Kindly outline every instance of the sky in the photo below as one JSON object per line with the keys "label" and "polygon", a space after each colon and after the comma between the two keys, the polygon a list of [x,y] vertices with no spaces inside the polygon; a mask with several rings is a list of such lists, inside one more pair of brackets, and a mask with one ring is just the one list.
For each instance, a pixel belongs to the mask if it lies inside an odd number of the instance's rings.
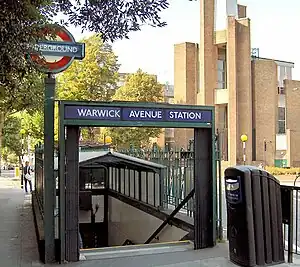
{"label": "sky", "polygon": [[[163,28],[153,28],[148,26],[144,26],[141,31],[130,33],[129,40],[122,40],[116,41],[113,45],[113,50],[118,57],[119,65],[121,63],[120,72],[134,72],[140,68],[144,71],[158,76],[158,80],[162,83],[166,83],[173,84],[174,78],[174,61],[173,57],[174,49],[174,44],[185,42],[191,42],[198,43],[200,39],[200,6],[199,1],[177,0],[170,0],[170,7],[161,13],[161,18],[169,24]],[[299,32],[300,18],[299,14],[300,8],[300,0],[287,0],[283,1],[275,0],[239,0],[238,3],[247,6],[247,14],[251,21],[251,43],[253,48],[259,48],[260,53],[260,57],[271,58],[279,60],[295,62],[295,67],[293,70],[293,79],[300,80],[300,73]],[[224,29],[226,25],[226,7],[225,0],[217,0],[217,15],[216,30]],[[89,33],[81,33],[81,29],[69,27],[69,29],[77,41],[85,36],[89,35]]]}

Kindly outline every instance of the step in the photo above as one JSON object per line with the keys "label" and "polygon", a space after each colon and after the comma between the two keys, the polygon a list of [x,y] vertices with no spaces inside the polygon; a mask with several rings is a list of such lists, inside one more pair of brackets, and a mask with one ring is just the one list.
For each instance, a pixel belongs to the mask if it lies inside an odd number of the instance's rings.
{"label": "step", "polygon": [[194,246],[192,242],[188,241],[178,241],[176,242],[160,243],[135,245],[121,246],[101,248],[89,249],[84,249],[80,251],[81,256],[81,260],[86,260],[107,259],[113,258],[128,257],[146,255],[167,253],[184,251],[193,250]]}

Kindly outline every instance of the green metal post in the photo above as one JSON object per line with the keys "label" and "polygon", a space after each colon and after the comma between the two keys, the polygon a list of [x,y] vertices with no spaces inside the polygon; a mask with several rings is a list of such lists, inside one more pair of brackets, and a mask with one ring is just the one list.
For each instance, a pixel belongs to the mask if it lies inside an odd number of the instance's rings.
{"label": "green metal post", "polygon": [[212,123],[211,128],[212,140],[212,150],[211,148],[212,154],[212,158],[211,156],[212,164],[212,173],[213,181],[212,186],[213,184],[213,191],[212,189],[213,195],[213,206],[214,210],[213,215],[213,235],[214,245],[216,244],[217,228],[216,226],[217,222],[217,172],[215,146],[214,134],[215,132],[215,110],[213,110]]}
{"label": "green metal post", "polygon": [[223,229],[222,212],[223,214],[222,207],[222,181],[221,162],[221,152],[220,139],[220,135],[217,130],[216,141],[217,151],[218,169],[218,177],[219,197],[218,201],[219,209],[219,217],[218,232],[218,236],[219,240],[223,240]]}
{"label": "green metal post", "polygon": [[59,123],[59,220],[60,224],[59,228],[60,246],[60,262],[64,262],[65,258],[65,233],[66,235],[65,228],[66,219],[65,215],[66,211],[65,210],[66,202],[65,200],[66,196],[66,192],[65,187],[66,189],[65,176],[65,127],[63,122],[64,114],[64,110],[63,105],[59,104],[59,112],[60,116]]}
{"label": "green metal post", "polygon": [[51,263],[55,262],[55,220],[54,216],[55,202],[55,191],[54,166],[54,107],[55,85],[55,79],[49,74],[47,78],[45,78],[45,91],[44,114],[44,186],[45,190],[44,197],[44,224],[45,246],[45,263]]}

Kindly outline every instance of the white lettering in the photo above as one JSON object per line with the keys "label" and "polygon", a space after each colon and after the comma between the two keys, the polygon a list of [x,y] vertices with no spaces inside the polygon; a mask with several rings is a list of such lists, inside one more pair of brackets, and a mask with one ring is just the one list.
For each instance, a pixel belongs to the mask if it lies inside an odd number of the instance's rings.
{"label": "white lettering", "polygon": [[120,115],[120,110],[114,110],[115,114],[116,119],[117,118],[118,118],[122,117]]}
{"label": "white lettering", "polygon": [[130,111],[129,117],[135,117],[135,111]]}
{"label": "white lettering", "polygon": [[202,113],[198,111],[180,111],[170,111],[169,114],[169,118],[172,119],[192,120],[201,120],[202,118]]}
{"label": "white lettering", "polygon": [[120,118],[120,110],[116,110],[112,109],[113,110],[101,109],[87,109],[79,108],[78,107],[77,112],[80,117],[88,117],[86,116],[95,117],[104,118],[108,117],[113,118]]}
{"label": "white lettering", "polygon": [[162,117],[162,111],[158,110],[142,110],[138,111],[134,110],[131,110],[129,113],[129,118],[137,118],[154,119],[161,119]]}
{"label": "white lettering", "polygon": [[115,117],[115,110],[109,110],[108,112],[108,116],[111,117]]}
{"label": "white lettering", "polygon": [[92,115],[93,117],[97,116],[97,111],[99,110],[92,110]]}
{"label": "white lettering", "polygon": [[64,53],[68,52],[69,53],[77,53],[78,51],[78,47],[70,45],[62,45],[50,44],[46,44],[40,43],[42,44],[37,44],[33,45],[34,50],[42,52],[55,52]]}
{"label": "white lettering", "polygon": [[96,110],[98,111],[97,114],[98,112],[98,117],[106,117],[108,115],[108,111],[106,110],[104,110],[100,109],[102,110]]}
{"label": "white lettering", "polygon": [[78,114],[81,118],[81,116],[85,116],[86,114],[86,109],[77,109]]}

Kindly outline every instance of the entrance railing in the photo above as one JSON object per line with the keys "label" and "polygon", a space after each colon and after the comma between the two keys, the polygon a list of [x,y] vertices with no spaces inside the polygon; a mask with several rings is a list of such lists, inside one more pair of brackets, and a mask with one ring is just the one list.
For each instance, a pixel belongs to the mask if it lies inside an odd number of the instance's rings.
{"label": "entrance railing", "polygon": [[[194,156],[193,145],[191,142],[187,150],[181,149],[160,149],[154,146],[152,149],[139,149],[134,148],[117,150],[119,152],[131,156],[154,162],[163,165],[167,167],[165,178],[165,200],[168,207],[175,209],[188,195],[194,189]],[[218,202],[217,227],[218,239],[223,240],[223,224],[222,217],[224,212],[222,208],[223,204],[222,192],[223,192],[221,181],[221,165],[220,159],[222,155],[221,151],[222,151],[219,141],[218,136],[216,136],[216,159],[219,164],[217,164],[219,170],[217,174],[219,184],[218,185],[217,204]],[[195,206],[194,198],[192,198],[181,208],[180,212],[190,217],[194,217],[194,204]]]}
{"label": "entrance railing", "polygon": [[[152,188],[147,188],[147,183],[145,183],[145,189],[141,188],[140,192],[147,192],[147,194],[140,196],[141,200],[156,207],[160,205],[160,199],[157,199],[158,195],[163,197],[164,207],[175,209],[187,197],[194,187],[194,152],[192,149],[193,145],[190,143],[190,148],[186,150],[183,149],[173,150],[153,148],[148,150],[131,148],[126,150],[122,149],[117,151],[120,153],[150,161],[163,165],[167,167],[164,176],[163,186],[159,188],[164,192],[155,193]],[[40,144],[36,146],[35,155],[35,188],[36,194],[42,209],[43,207],[44,185],[44,175],[43,169],[44,165],[43,154],[43,146]],[[123,183],[112,178],[109,185],[115,190],[134,198],[139,199],[138,178],[130,179],[125,174]],[[222,210],[222,190],[218,190],[218,197],[217,201],[218,205],[218,214],[217,218],[218,234],[218,239],[223,239]],[[193,196],[184,204],[180,210],[180,213],[190,217],[194,217],[194,208],[195,202]],[[146,179],[153,179],[153,184],[159,185],[156,175],[145,175]],[[133,184],[136,183],[136,186],[126,186],[125,180]],[[217,160],[219,159],[220,153],[217,149]],[[219,171],[217,176],[221,176],[221,172]],[[134,188],[132,191],[130,187]]]}
{"label": "entrance railing", "polygon": [[[151,149],[146,150],[142,149],[132,149],[134,148],[126,150],[122,149],[117,151],[120,153],[150,161],[163,165],[167,167],[165,176],[164,187],[164,192],[166,205],[171,208],[177,207],[182,201],[191,191],[194,187],[194,151],[175,150]],[[182,207],[181,212],[188,216],[193,217],[194,213],[194,197]]]}
{"label": "entrance railing", "polygon": [[44,150],[42,145],[40,144],[38,144],[35,148],[35,194],[39,203],[41,209],[43,212],[43,208],[44,188]]}
{"label": "entrance railing", "polygon": [[293,254],[300,255],[300,216],[299,218],[300,210],[300,187],[296,186],[288,186],[282,185],[282,199],[283,223],[284,241],[285,249],[288,253],[288,262],[292,262]]}

